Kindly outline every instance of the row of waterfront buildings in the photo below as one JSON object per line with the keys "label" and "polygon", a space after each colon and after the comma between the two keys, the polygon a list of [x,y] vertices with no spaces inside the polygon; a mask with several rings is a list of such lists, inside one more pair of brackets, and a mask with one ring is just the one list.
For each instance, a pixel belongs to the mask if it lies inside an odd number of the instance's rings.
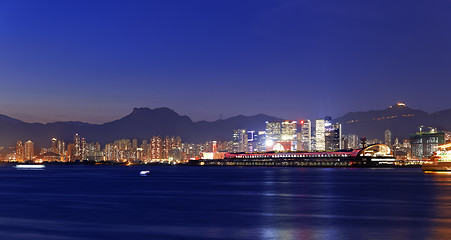
{"label": "row of waterfront buildings", "polygon": [[342,135],[342,126],[338,123],[333,123],[331,117],[326,117],[322,119],[316,119],[314,127],[311,120],[293,121],[289,120],[281,121],[268,121],[264,130],[259,131],[242,129],[233,130],[233,141],[208,141],[202,144],[184,143],[179,136],[154,136],[147,140],[138,141],[137,139],[120,139],[102,146],[97,142],[88,142],[78,134],[74,135],[73,142],[69,143],[55,138],[51,139],[50,147],[37,149],[32,141],[17,141],[15,151],[6,158],[7,161],[25,162],[32,161],[59,161],[64,162],[87,161],[102,161],[148,163],[156,162],[179,163],[198,158],[205,157],[205,153],[244,153],[267,152],[293,152],[334,151],[361,148],[363,144],[369,145],[373,144],[384,143],[390,147],[398,159],[428,159],[436,150],[438,145],[451,141],[451,133],[438,131],[434,127],[426,131],[421,127],[418,133],[411,135],[409,139],[401,140],[397,138],[392,141],[392,135],[390,130],[386,130],[384,141],[376,139],[368,140],[359,138],[356,134]]}
{"label": "row of waterfront buildings", "polygon": [[266,127],[265,131],[247,131],[244,129],[238,129],[234,131],[233,140],[233,148],[229,151],[234,153],[243,152],[249,153],[258,152],[285,152],[290,151],[294,152],[329,151],[347,150],[361,148],[365,145],[378,144],[385,144],[391,148],[394,154],[398,159],[405,160],[410,159],[414,160],[427,159],[433,155],[439,145],[446,143],[451,142],[451,132],[445,131],[439,131],[434,127],[425,128],[421,126],[418,133],[410,135],[407,139],[392,138],[392,133],[388,128],[384,133],[384,140],[360,138],[355,134],[342,134],[342,125],[338,123],[332,123],[330,116],[323,119],[319,119],[315,121],[315,125],[313,128],[310,120],[294,121],[276,121],[266,122]]}
{"label": "row of waterfront buildings", "polygon": [[125,162],[162,162],[167,161],[176,163],[180,162],[184,159],[188,159],[192,156],[199,155],[203,149],[190,144],[183,144],[180,137],[172,136],[153,136],[149,141],[144,140],[139,144],[137,139],[120,139],[106,145],[102,148],[99,142],[88,142],[77,134],[75,134],[73,142],[68,144],[65,141],[52,138],[50,148],[41,148],[39,152],[35,153],[35,147],[33,142],[29,140],[25,142],[17,141],[16,145],[15,152],[8,157],[9,161],[23,162],[34,161],[59,161],[64,162],[87,161],[102,161]]}
{"label": "row of waterfront buildings", "polygon": [[342,135],[342,127],[340,123],[333,123],[331,117],[324,117],[326,118],[316,120],[313,129],[311,120],[293,121],[289,120],[283,121],[267,121],[265,130],[259,131],[240,129],[234,130],[233,139],[233,152],[257,152],[280,151],[331,151],[349,148],[356,148],[359,144],[358,136],[354,134],[346,135]]}

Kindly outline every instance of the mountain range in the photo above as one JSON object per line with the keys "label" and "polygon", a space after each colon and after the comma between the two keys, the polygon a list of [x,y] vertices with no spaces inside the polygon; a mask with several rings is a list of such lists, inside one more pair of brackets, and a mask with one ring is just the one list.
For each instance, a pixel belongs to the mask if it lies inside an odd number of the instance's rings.
{"label": "mountain range", "polygon": [[54,137],[69,142],[73,142],[74,134],[77,133],[89,142],[93,141],[97,141],[103,144],[111,142],[117,139],[130,138],[135,138],[139,140],[149,139],[153,136],[180,136],[184,142],[193,143],[199,143],[211,140],[221,140],[219,141],[231,140],[233,130],[239,128],[265,130],[265,121],[283,120],[282,119],[262,114],[250,116],[245,116],[241,115],[221,120],[217,120],[212,122],[206,121],[193,122],[188,116],[182,116],[168,108],[158,108],[154,109],[146,108],[134,108],[130,114],[120,119],[102,124],[92,124],[88,123],[71,121],[65,122],[57,122],[44,124],[40,123],[28,123],[4,115],[0,115],[0,146],[13,146],[17,140],[31,140],[39,145],[46,146],[50,144],[50,139]]}
{"label": "mountain range", "polygon": [[424,131],[428,131],[430,127],[436,128],[440,131],[451,131],[451,109],[430,113],[425,112],[421,110],[412,109],[401,103],[382,110],[374,110],[363,112],[350,112],[341,117],[334,119],[334,121],[342,124],[343,133],[351,133],[366,137],[369,139],[377,138],[383,140],[385,130],[391,130],[393,138],[405,139],[419,131],[419,129],[422,125]]}
{"label": "mountain range", "polygon": [[[262,114],[250,116],[241,115],[221,120],[211,121],[193,121],[187,116],[183,116],[168,108],[134,108],[132,112],[121,119],[101,124],[95,124],[73,121],[46,123],[29,123],[0,114],[0,146],[13,146],[17,140],[31,140],[42,146],[48,146],[51,138],[55,137],[68,142],[73,142],[73,137],[76,132],[89,142],[97,141],[103,144],[111,142],[117,139],[128,138],[135,138],[139,140],[149,139],[153,136],[180,136],[183,142],[194,143],[199,143],[211,140],[231,140],[234,129],[244,128],[250,130],[264,130],[266,121],[283,120],[280,118]],[[388,129],[392,132],[392,136],[404,139],[418,131],[419,126],[430,127],[435,127],[441,130],[451,130],[451,109],[433,113],[429,113],[419,110],[412,109],[402,104],[398,104],[382,110],[374,110],[363,112],[350,112],[332,121],[342,123],[343,135],[352,133],[372,139],[376,138],[384,139],[384,130]]]}

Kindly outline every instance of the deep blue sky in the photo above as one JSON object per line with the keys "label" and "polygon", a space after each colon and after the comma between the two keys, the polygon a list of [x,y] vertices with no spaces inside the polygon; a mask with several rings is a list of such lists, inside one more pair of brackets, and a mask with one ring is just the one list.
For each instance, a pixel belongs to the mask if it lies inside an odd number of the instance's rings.
{"label": "deep blue sky", "polygon": [[135,107],[168,107],[195,120],[213,120],[241,114],[248,115],[261,113],[293,119],[322,117],[327,114],[338,117],[347,112],[374,109],[382,109],[398,101],[405,101],[409,106],[430,112],[451,108],[451,0],[402,1],[385,0],[365,1],[358,0],[348,1],[215,0],[197,1],[44,1],[2,0],[0,4],[0,113],[28,121],[46,122],[60,120],[79,120],[97,123],[113,120],[128,114]]}

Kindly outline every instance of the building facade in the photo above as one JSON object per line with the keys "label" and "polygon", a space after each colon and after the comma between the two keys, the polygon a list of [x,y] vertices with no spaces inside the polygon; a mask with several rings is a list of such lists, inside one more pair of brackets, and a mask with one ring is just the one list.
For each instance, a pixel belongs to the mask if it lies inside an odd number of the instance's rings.
{"label": "building facade", "polygon": [[248,150],[248,138],[247,131],[244,129],[236,129],[238,130],[234,130],[233,139],[233,148],[234,152],[247,152]]}
{"label": "building facade", "polygon": [[445,135],[444,132],[439,132],[435,130],[430,131],[432,132],[420,132],[410,136],[411,156],[412,159],[418,159],[422,160],[425,159],[429,159],[438,148],[438,145],[444,144]]}

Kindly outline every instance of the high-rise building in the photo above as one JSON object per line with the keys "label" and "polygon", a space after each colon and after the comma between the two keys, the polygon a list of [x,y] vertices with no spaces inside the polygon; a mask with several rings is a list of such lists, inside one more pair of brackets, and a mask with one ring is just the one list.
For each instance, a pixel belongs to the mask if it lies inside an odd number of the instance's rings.
{"label": "high-rise building", "polygon": [[392,146],[392,134],[390,130],[388,128],[385,132],[385,144],[391,148]]}
{"label": "high-rise building", "polygon": [[24,147],[22,141],[17,141],[16,146],[16,159],[17,161],[21,161],[24,160]]}
{"label": "high-rise building", "polygon": [[248,150],[247,133],[245,129],[236,129],[238,130],[234,130],[233,139],[233,144],[234,152],[247,152]]}
{"label": "high-rise building", "polygon": [[137,149],[138,147],[138,140],[137,139],[133,139],[132,142],[132,149]]}
{"label": "high-rise building", "polygon": [[168,159],[170,150],[171,148],[171,138],[169,136],[165,136],[163,143],[162,159]]}
{"label": "high-rise building", "polygon": [[261,152],[265,152],[266,150],[266,132],[264,131],[258,131],[257,135],[254,135],[254,138],[256,138],[257,146],[257,147],[256,151]]}
{"label": "high-rise building", "polygon": [[74,137],[74,150],[73,148],[74,153],[73,154],[75,158],[79,159],[81,156],[81,141],[80,137],[77,132]]}
{"label": "high-rise building", "polygon": [[266,125],[266,131],[265,129],[266,135],[266,140],[279,141],[280,138],[281,140],[282,130],[282,125],[280,121],[272,121],[268,122],[267,120]]}
{"label": "high-rise building", "polygon": [[69,161],[74,161],[75,159],[74,155],[75,149],[75,144],[68,144],[67,146],[66,155],[66,159]]}
{"label": "high-rise building", "polygon": [[283,121],[281,125],[282,126],[281,131],[281,141],[296,141],[297,137],[296,132],[297,134],[297,121],[290,121],[286,120],[288,121]]}
{"label": "high-rise building", "polygon": [[411,157],[414,159],[429,159],[438,148],[438,145],[444,144],[445,140],[445,132],[439,132],[435,129],[432,128],[430,132],[423,132],[422,130],[414,135],[411,135],[409,140],[411,148]]}
{"label": "high-rise building", "polygon": [[58,153],[57,143],[57,139],[56,138],[52,138],[52,141],[51,152],[56,153]]}
{"label": "high-rise building", "polygon": [[326,149],[325,142],[325,132],[326,120],[324,119],[318,119],[316,120],[315,133],[316,146],[315,150],[319,151],[323,151]]}
{"label": "high-rise building", "polygon": [[248,131],[248,148],[247,152],[265,152],[266,150],[265,141],[266,137],[265,135],[265,131]]}
{"label": "high-rise building", "polygon": [[87,144],[85,139],[83,138],[81,139],[80,150],[80,154],[81,160],[86,160],[87,158]]}
{"label": "high-rise building", "polygon": [[64,155],[66,150],[65,147],[65,142],[60,140],[58,140],[57,145],[57,153],[60,155]]}
{"label": "high-rise building", "polygon": [[257,139],[256,132],[252,130],[253,131],[247,131],[247,137],[248,147],[247,152],[251,152],[250,153],[258,151],[257,150]]}
{"label": "high-rise building", "polygon": [[359,144],[360,144],[358,135],[354,134],[350,134],[347,136],[348,144],[348,148],[351,149],[357,149],[359,148]]}
{"label": "high-rise building", "polygon": [[33,160],[34,152],[34,143],[30,140],[28,140],[24,145],[24,159],[25,161],[29,161]]}
{"label": "high-rise building", "polygon": [[286,120],[284,121],[272,121],[266,122],[266,150],[269,151],[277,150],[278,151],[295,151],[297,148],[297,144],[298,136],[297,138],[298,125],[297,121]]}
{"label": "high-rise building", "polygon": [[342,143],[341,124],[338,123],[334,124],[330,124],[326,122],[325,137],[325,150],[327,150],[331,151],[343,149]]}
{"label": "high-rise building", "polygon": [[151,160],[154,161],[159,161],[162,159],[163,147],[163,142],[161,137],[159,136],[153,136],[151,140],[150,139],[151,156]]}
{"label": "high-rise building", "polygon": [[300,122],[301,126],[301,130],[299,134],[300,136],[300,138],[298,138],[299,144],[300,142],[298,150],[301,151],[310,151],[312,150],[311,141],[311,121],[307,119]]}
{"label": "high-rise building", "polygon": [[316,132],[315,138],[316,142],[316,146],[315,150],[319,151],[332,150],[337,150],[342,149],[341,123],[332,124],[332,118],[329,116],[327,116],[323,119],[317,119],[315,128]]}
{"label": "high-rise building", "polygon": [[217,141],[212,141],[212,152],[215,153],[217,152]]}
{"label": "high-rise building", "polygon": [[162,158],[166,160],[173,161],[179,161],[181,158],[181,138],[177,136],[178,137],[172,136],[166,136],[164,139],[163,143],[163,147]]}

